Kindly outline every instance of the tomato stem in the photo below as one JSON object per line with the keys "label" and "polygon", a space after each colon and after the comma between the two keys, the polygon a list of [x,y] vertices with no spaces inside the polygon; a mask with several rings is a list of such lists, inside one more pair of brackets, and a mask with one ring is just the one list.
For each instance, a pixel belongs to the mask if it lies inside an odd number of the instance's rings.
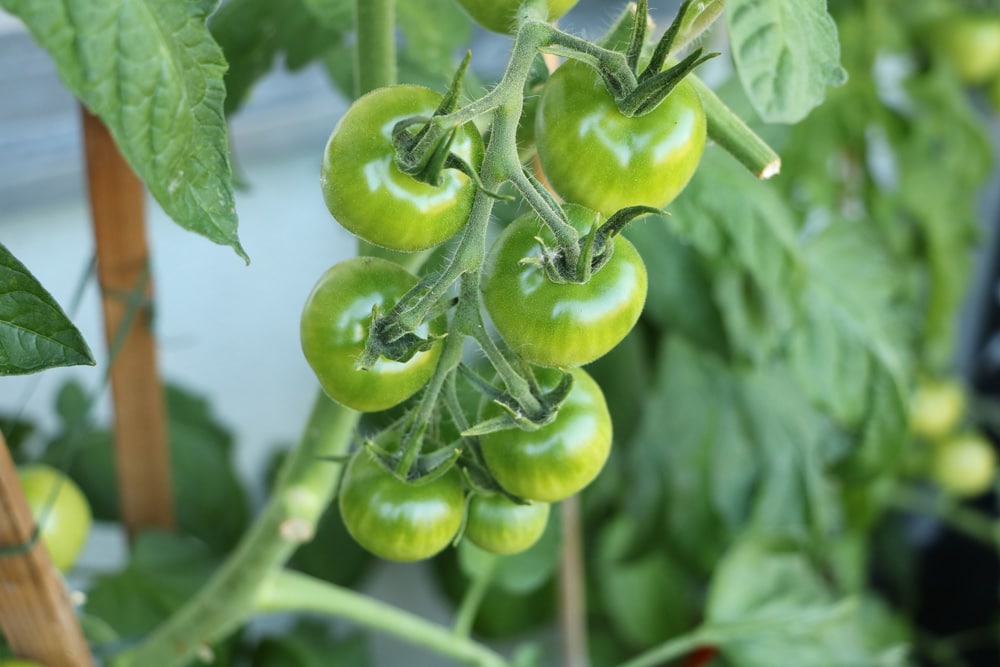
{"label": "tomato stem", "polygon": [[475,578],[471,582],[461,601],[452,631],[455,637],[466,638],[470,636],[474,621],[491,583],[496,566],[497,557],[489,553],[484,564],[477,570]]}
{"label": "tomato stem", "polygon": [[391,605],[307,575],[280,569],[271,573],[264,581],[254,601],[257,611],[276,612],[313,612],[348,619],[366,627],[376,629],[434,651],[443,656],[485,667],[504,667],[509,664],[503,657],[478,643],[418,616]]}
{"label": "tomato stem", "polygon": [[315,525],[335,494],[342,466],[335,459],[345,453],[354,436],[359,414],[334,403],[320,390],[298,447],[292,450],[283,465],[278,481],[266,507],[231,555],[194,597],[176,612],[140,645],[125,651],[108,662],[115,667],[147,666],[172,667],[188,664],[200,648],[222,639],[245,622],[253,611],[253,601],[261,584],[274,569],[282,567],[301,542],[284,537],[291,532],[283,529],[293,521],[298,529],[294,534],[305,535]]}
{"label": "tomato stem", "polygon": [[780,172],[781,164],[781,157],[755,133],[707,86],[692,74],[688,79],[693,85],[700,97],[706,114],[708,136],[732,155],[758,178],[763,179],[771,178]]}

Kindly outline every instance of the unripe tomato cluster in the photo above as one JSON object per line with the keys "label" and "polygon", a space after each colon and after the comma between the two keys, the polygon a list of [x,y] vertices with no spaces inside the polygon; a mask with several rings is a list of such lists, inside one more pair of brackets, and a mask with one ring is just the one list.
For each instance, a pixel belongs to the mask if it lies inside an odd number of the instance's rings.
{"label": "unripe tomato cluster", "polygon": [[[537,201],[556,201],[547,192],[528,202],[535,210],[509,224],[479,258],[477,312],[494,325],[502,341],[496,353],[510,359],[505,371],[521,376],[541,403],[558,393],[551,410],[531,418],[502,386],[481,401],[481,409],[468,422],[501,426],[466,433],[459,442],[435,442],[425,424],[407,422],[416,410],[353,455],[346,468],[337,500],[347,529],[362,546],[386,559],[409,561],[430,557],[463,536],[486,551],[505,554],[527,550],[544,531],[551,505],[581,491],[600,473],[611,451],[612,426],[603,392],[581,366],[602,357],[625,337],[640,317],[647,293],[647,270],[630,241],[601,225],[621,209],[640,206],[662,209],[679,194],[694,172],[705,145],[706,121],[697,93],[684,81],[647,113],[630,117],[620,113],[596,70],[569,60],[549,78],[537,107],[537,148],[542,168],[562,202],[558,215],[580,238],[577,280],[554,275],[555,257],[567,257],[565,235],[559,240]],[[399,166],[400,140],[413,147],[430,130],[427,120],[440,111],[441,95],[415,85],[397,85],[376,90],[355,101],[334,129],[323,156],[321,180],[324,199],[335,220],[368,243],[404,252],[428,249],[464,232],[487,193],[467,171],[448,167],[429,178],[415,178]],[[416,395],[438,371],[445,338],[462,335],[436,307],[412,333],[425,344],[395,361],[382,357],[364,369],[355,367],[376,327],[424,297],[417,278],[389,260],[366,257],[342,261],[322,275],[306,302],[300,323],[303,352],[328,396],[342,405],[363,412],[389,409]],[[483,140],[472,122],[459,126],[441,146],[477,173],[486,173]],[[521,1],[489,2],[458,0],[471,16],[491,30],[508,32]],[[414,475],[403,432],[418,432],[420,456],[456,450],[456,458],[434,472]],[[576,1],[550,2],[551,19],[567,11]],[[440,146],[429,153],[428,162],[442,156]],[[510,385],[492,356],[501,384]]]}
{"label": "unripe tomato cluster", "polygon": [[991,489],[995,482],[998,461],[994,446],[988,438],[963,424],[967,408],[965,390],[958,381],[948,378],[923,378],[918,383],[910,404],[910,432],[927,447],[926,474],[944,492],[957,497],[975,497]]}

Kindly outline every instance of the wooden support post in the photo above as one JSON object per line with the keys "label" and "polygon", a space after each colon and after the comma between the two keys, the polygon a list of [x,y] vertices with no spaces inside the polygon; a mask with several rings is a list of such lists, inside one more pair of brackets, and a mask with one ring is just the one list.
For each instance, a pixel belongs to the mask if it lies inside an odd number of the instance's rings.
{"label": "wooden support post", "polygon": [[[20,553],[0,553],[0,627],[16,655],[52,667],[91,667],[94,663],[71,603],[62,578],[52,563],[40,539],[33,547]],[[34,531],[34,522],[4,438],[0,433],[0,548],[8,549],[29,543]]]}
{"label": "wooden support post", "polygon": [[149,256],[145,230],[143,185],[120,154],[109,132],[100,119],[81,107],[90,197],[97,258],[97,270],[102,293],[107,343],[112,354],[110,374],[115,422],[114,429],[121,517],[131,537],[144,528],[174,528],[174,515],[164,397],[157,368],[155,340],[150,327],[150,300],[152,292],[149,271]]}

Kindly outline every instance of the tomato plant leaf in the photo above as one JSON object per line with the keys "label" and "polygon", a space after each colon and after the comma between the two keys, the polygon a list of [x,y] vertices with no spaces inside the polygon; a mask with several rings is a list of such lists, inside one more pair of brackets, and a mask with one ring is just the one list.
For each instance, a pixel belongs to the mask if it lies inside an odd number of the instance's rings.
{"label": "tomato plant leaf", "polygon": [[726,17],[733,57],[739,77],[757,112],[765,121],[779,123],[795,123],[823,100],[828,85],[841,85],[846,79],[846,74],[840,63],[840,51],[836,25],[827,11],[826,0],[732,0],[726,4]]}
{"label": "tomato plant leaf", "polygon": [[51,54],[64,84],[107,125],[121,152],[168,215],[181,226],[234,249],[243,259],[248,259],[238,239],[226,124],[223,116],[225,59],[205,27],[205,18],[216,2],[201,0],[159,2],[152,0],[110,0],[98,3],[66,3],[59,0],[0,0],[0,5],[21,19],[39,42]]}
{"label": "tomato plant leaf", "polygon": [[58,366],[95,365],[92,353],[82,336],[55,300],[28,270],[4,245],[0,243],[0,376],[31,373]]}
{"label": "tomato plant leaf", "polygon": [[[195,540],[166,533],[150,531],[139,535],[135,541],[126,567],[118,572],[98,576],[87,593],[86,612],[104,622],[120,636],[128,638],[138,637],[153,630],[166,618],[197,592],[219,564],[213,555],[201,544]],[[205,664],[221,667],[230,665],[237,636],[212,647],[212,659]]]}
{"label": "tomato plant leaf", "polygon": [[859,225],[842,221],[831,225],[805,242],[804,255],[810,277],[803,294],[803,320],[790,338],[790,363],[801,386],[814,401],[844,424],[862,426],[855,464],[870,470],[890,470],[901,457],[898,449],[905,443],[909,362],[904,351],[908,348],[905,321],[892,306],[898,285],[893,268],[870,231]]}
{"label": "tomato plant leaf", "polygon": [[[176,502],[178,523],[182,531],[199,538],[218,553],[224,553],[236,543],[249,521],[249,501],[232,465],[232,435],[217,422],[205,399],[168,385],[166,392],[171,460],[171,472]],[[57,401],[64,419],[64,432],[49,443],[44,459],[56,465],[65,462],[67,454],[72,457],[67,473],[78,483],[90,502],[96,519],[118,520],[119,508],[111,436],[107,430],[83,422],[77,415],[79,409],[69,406],[78,405],[83,391],[76,383],[69,382],[61,389]]]}
{"label": "tomato plant leaf", "polygon": [[739,541],[723,558],[711,581],[707,606],[707,632],[722,649],[727,661],[735,667],[763,667],[778,664],[793,664],[805,667],[846,667],[863,664],[890,667],[907,665],[906,632],[895,619],[891,617],[876,597],[841,598],[828,585],[814,563],[808,559],[799,543],[748,535]]}
{"label": "tomato plant leaf", "polygon": [[830,455],[831,422],[811,406],[782,365],[746,369],[729,367],[718,357],[677,336],[667,336],[662,343],[657,368],[657,386],[647,397],[644,418],[627,450],[629,474],[635,486],[631,510],[645,531],[660,507],[675,551],[708,573],[731,540],[748,525],[782,528],[822,540],[837,522],[838,509],[824,467]]}
{"label": "tomato plant leaf", "polygon": [[664,549],[651,549],[639,555],[629,554],[630,544],[635,538],[636,523],[626,514],[619,514],[603,525],[596,539],[596,552],[593,564],[599,602],[616,633],[632,646],[651,646],[661,643],[692,628],[701,614],[699,597],[691,585],[692,577],[672,559]]}
{"label": "tomato plant leaf", "polygon": [[209,20],[210,31],[222,49],[229,67],[225,76],[226,91],[225,110],[227,115],[235,112],[247,99],[254,84],[272,70],[279,55],[284,55],[283,63],[290,70],[297,70],[317,59],[328,50],[340,43],[343,37],[353,26],[353,15],[350,1],[290,0],[279,3],[268,0],[229,0]]}
{"label": "tomato plant leaf", "polygon": [[[795,294],[803,279],[795,220],[787,206],[774,191],[758,181],[721,150],[707,150],[698,170],[686,189],[670,208],[671,215],[664,219],[667,228],[677,236],[680,242],[698,251],[702,257],[702,268],[693,265],[689,274],[703,273],[702,283],[709,291],[716,307],[702,316],[705,320],[699,328],[704,330],[717,317],[721,319],[727,345],[735,356],[753,361],[766,358],[782,345],[785,336],[793,324]],[[688,321],[694,316],[681,316]],[[666,320],[673,322],[673,313]]]}

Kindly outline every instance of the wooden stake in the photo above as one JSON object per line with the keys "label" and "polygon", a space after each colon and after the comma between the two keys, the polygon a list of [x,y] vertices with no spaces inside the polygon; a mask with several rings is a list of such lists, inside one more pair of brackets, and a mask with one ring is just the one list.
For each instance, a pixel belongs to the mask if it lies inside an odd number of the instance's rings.
{"label": "wooden stake", "polygon": [[114,429],[121,517],[130,536],[145,528],[173,528],[174,518],[164,397],[157,369],[155,340],[150,327],[150,299],[152,294],[144,216],[144,187],[118,151],[109,132],[100,119],[82,108],[90,199],[97,256],[97,270],[102,293],[106,337],[111,356],[110,376],[115,420]]}
{"label": "wooden stake", "polygon": [[[41,540],[25,552],[0,554],[0,627],[15,654],[51,667],[90,667],[94,664],[62,578],[52,563]],[[7,549],[28,543],[33,535],[34,522],[4,438],[0,433],[0,549]]]}

